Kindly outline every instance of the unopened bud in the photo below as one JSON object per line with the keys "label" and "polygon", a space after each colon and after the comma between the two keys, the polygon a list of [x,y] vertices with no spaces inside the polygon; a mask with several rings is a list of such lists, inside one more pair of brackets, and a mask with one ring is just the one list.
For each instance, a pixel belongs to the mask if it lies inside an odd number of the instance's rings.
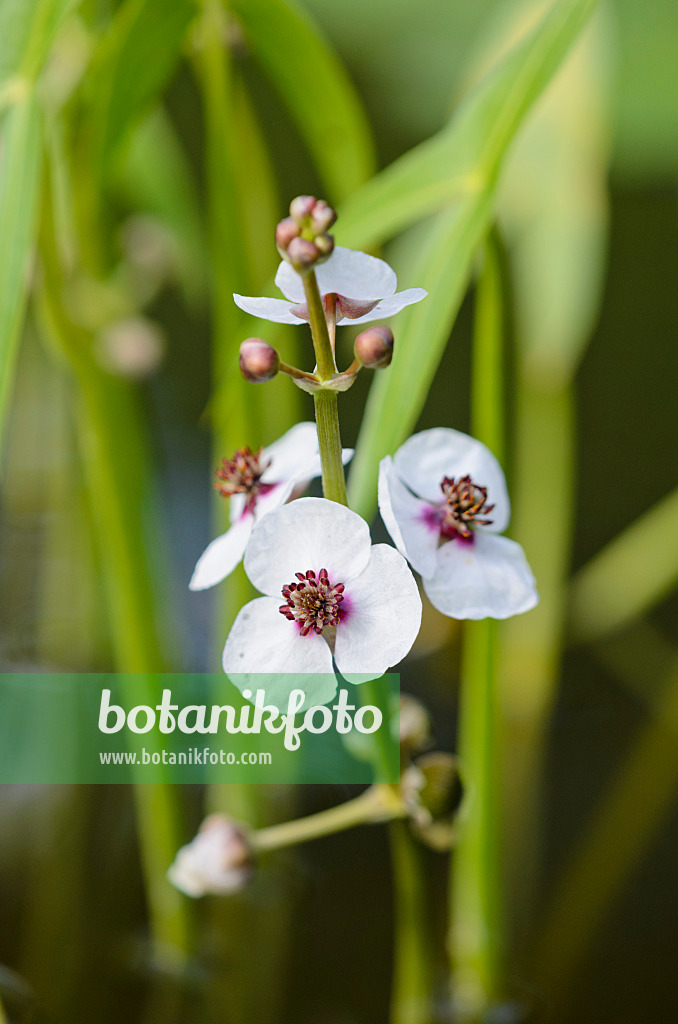
{"label": "unopened bud", "polygon": [[250,843],[244,828],[222,814],[213,814],[206,818],[196,836],[189,844],[180,848],[173,863],[167,873],[168,880],[179,890],[192,897],[198,897],[209,894],[225,895],[241,890],[251,878],[253,859]]}
{"label": "unopened bud", "polygon": [[299,273],[303,273],[312,269],[318,261],[320,254],[319,250],[315,243],[303,238],[300,237],[292,239],[287,250],[287,258],[295,270]]}
{"label": "unopened bud", "polygon": [[337,213],[324,201],[320,200],[316,202],[311,215],[311,225],[315,234],[321,234],[327,232],[337,219]]}
{"label": "unopened bud", "polygon": [[248,338],[240,345],[239,360],[240,369],[244,379],[252,383],[258,383],[267,381],[273,378],[279,371],[280,360],[277,351],[265,341],[259,338]]}
{"label": "unopened bud", "polygon": [[290,217],[299,223],[303,222],[307,218],[311,216],[317,201],[314,196],[299,196],[292,200],[289,207]]}
{"label": "unopened bud", "polygon": [[407,694],[401,694],[400,699],[399,728],[399,737],[401,753],[401,757],[407,760],[414,754],[424,750],[431,742],[431,721],[427,710],[419,700]]}
{"label": "unopened bud", "polygon": [[374,369],[387,367],[391,363],[393,352],[394,340],[392,331],[383,325],[370,328],[358,335],[354,344],[354,352],[356,357],[365,367]]}
{"label": "unopened bud", "polygon": [[279,253],[284,257],[291,241],[295,238],[299,236],[300,230],[298,225],[294,219],[289,217],[280,221],[276,227],[275,240]]}
{"label": "unopened bud", "polygon": [[453,844],[455,833],[454,826],[457,812],[463,796],[463,791],[456,760],[452,755],[441,752],[433,752],[417,758],[403,774],[401,780],[401,791],[414,830],[421,840],[435,849],[449,849]]}
{"label": "unopened bud", "polygon": [[321,258],[316,262],[324,262],[332,253],[334,249],[334,237],[328,234],[320,234],[315,237],[314,243],[319,251]]}

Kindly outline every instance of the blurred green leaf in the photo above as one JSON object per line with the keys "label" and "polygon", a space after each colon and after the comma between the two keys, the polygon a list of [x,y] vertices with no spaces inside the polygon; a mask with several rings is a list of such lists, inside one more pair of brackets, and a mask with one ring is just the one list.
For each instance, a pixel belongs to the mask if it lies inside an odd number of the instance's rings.
{"label": "blurred green leaf", "polygon": [[365,182],[374,171],[374,153],[370,130],[359,97],[346,72],[327,42],[309,16],[289,0],[234,0],[233,8],[242,24],[252,51],[266,71],[288,107],[311,153],[332,202],[341,201]]}
{"label": "blurred green leaf", "polygon": [[569,380],[590,337],[602,298],[607,238],[607,179],[610,144],[608,31],[600,11],[591,22],[517,140],[506,163],[498,199],[499,220],[510,251],[517,313],[517,335],[525,372],[538,387],[552,389]]}
{"label": "blurred green leaf", "polygon": [[372,515],[378,462],[401,443],[416,423],[446,343],[470,273],[471,262],[489,226],[493,213],[497,178],[508,147],[529,109],[551,78],[594,7],[597,0],[559,0],[531,35],[475,88],[442,135],[406,155],[365,186],[343,209],[338,234],[342,243],[360,247],[374,245],[426,215],[457,200],[432,226],[407,283],[427,288],[429,297],[400,314],[395,358],[389,372],[377,378],[372,386],[351,475],[351,504],[365,516]]}
{"label": "blurred green leaf", "polygon": [[378,245],[417,220],[455,201],[472,202],[495,181],[507,148],[534,102],[548,83],[598,0],[558,0],[535,31],[531,33],[472,90],[446,128],[396,161],[372,180],[343,206],[337,232],[342,244],[366,248]]}
{"label": "blurred green leaf", "polygon": [[5,116],[0,135],[0,149],[2,153],[0,164],[0,450],[14,375],[18,343],[27,294],[27,276],[36,227],[41,156],[41,122],[38,104],[32,91],[10,108]]}
{"label": "blurred green leaf", "polygon": [[93,142],[96,172],[102,177],[111,170],[120,147],[128,138],[131,130],[149,110],[169,79],[176,65],[188,25],[196,13],[192,0],[127,0],[118,9],[106,32],[102,34],[89,71],[89,119],[95,133]]}
{"label": "blurred green leaf", "polygon": [[678,547],[675,542],[678,531],[678,490],[675,490],[649,510],[619,535],[577,573],[573,580],[570,606],[573,637],[578,641],[591,641],[620,628],[652,607],[670,592],[678,582]]}
{"label": "blurred green leaf", "polygon": [[167,225],[178,241],[177,254],[181,279],[188,295],[193,299],[204,292],[207,284],[205,262],[207,243],[197,189],[188,160],[169,119],[162,109],[156,109],[139,124],[132,134],[128,150],[120,170],[120,185],[124,193],[135,206],[154,214]]}
{"label": "blurred green leaf", "polygon": [[33,81],[41,69],[55,35],[65,15],[77,0],[3,0],[0,4],[0,83],[16,73]]}

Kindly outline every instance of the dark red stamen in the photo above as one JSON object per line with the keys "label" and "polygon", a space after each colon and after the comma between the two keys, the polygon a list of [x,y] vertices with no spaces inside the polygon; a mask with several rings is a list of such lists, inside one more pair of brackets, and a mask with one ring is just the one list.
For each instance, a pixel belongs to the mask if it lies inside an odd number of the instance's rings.
{"label": "dark red stamen", "polygon": [[223,459],[220,467],[216,472],[218,482],[213,485],[222,496],[228,498],[237,493],[244,493],[246,497],[246,510],[250,512],[254,511],[258,495],[268,489],[270,485],[262,485],[260,481],[263,474],[271,462],[262,463],[262,448],[255,452],[248,447],[237,450],[231,460]]}
{"label": "dark red stamen", "polygon": [[440,536],[447,540],[458,538],[469,540],[473,537],[473,528],[477,525],[490,525],[493,521],[485,517],[495,508],[494,504],[487,504],[488,489],[475,483],[468,474],[457,479],[445,477],[441,483],[441,489],[445,497],[445,504],[440,525]]}
{"label": "dark red stamen", "polygon": [[280,606],[279,610],[288,620],[297,622],[300,627],[300,635],[305,636],[312,631],[320,635],[326,626],[337,626],[342,616],[342,611],[339,606],[343,601],[344,584],[332,585],[326,569],[321,569],[317,577],[313,570],[294,574],[299,582],[283,586],[282,595],[287,603]]}

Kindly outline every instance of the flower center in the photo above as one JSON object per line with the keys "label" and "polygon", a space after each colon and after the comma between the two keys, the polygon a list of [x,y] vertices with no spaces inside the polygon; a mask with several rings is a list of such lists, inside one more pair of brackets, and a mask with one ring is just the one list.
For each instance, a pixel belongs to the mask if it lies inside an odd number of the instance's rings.
{"label": "flower center", "polygon": [[496,506],[487,503],[488,489],[475,483],[468,474],[456,480],[445,476],[440,485],[445,498],[440,530],[442,538],[449,540],[459,537],[467,540],[471,539],[474,525],[490,525],[493,520],[485,518]]}
{"label": "flower center", "polygon": [[256,504],[257,496],[262,492],[268,489],[268,485],[262,485],[260,481],[263,474],[270,464],[270,461],[263,464],[261,458],[262,452],[261,448],[254,452],[247,446],[236,451],[231,460],[223,459],[221,467],[215,471],[219,481],[213,485],[223,497],[229,498],[233,495],[239,493],[246,494],[246,510],[252,512]]}
{"label": "flower center", "polygon": [[321,634],[326,626],[336,626],[341,619],[342,611],[340,606],[343,601],[344,583],[334,585],[329,581],[327,569],[321,569],[317,577],[313,570],[295,574],[298,581],[282,587],[282,595],[287,603],[280,606],[279,610],[287,619],[300,623],[300,634],[306,637],[312,630],[317,634]]}

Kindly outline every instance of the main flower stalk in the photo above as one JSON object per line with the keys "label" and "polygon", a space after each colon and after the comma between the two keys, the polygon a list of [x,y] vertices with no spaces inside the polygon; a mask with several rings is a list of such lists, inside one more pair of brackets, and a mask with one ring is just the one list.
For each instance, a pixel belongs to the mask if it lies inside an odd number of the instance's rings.
{"label": "main flower stalk", "polygon": [[[329,390],[314,393],[314,402],[321,462],[323,494],[328,499],[344,505],[348,505],[342,455],[342,450],[339,426],[337,393]],[[321,382],[330,380],[337,371],[328,326],[315,272],[312,270],[302,276],[317,366],[317,375]]]}

